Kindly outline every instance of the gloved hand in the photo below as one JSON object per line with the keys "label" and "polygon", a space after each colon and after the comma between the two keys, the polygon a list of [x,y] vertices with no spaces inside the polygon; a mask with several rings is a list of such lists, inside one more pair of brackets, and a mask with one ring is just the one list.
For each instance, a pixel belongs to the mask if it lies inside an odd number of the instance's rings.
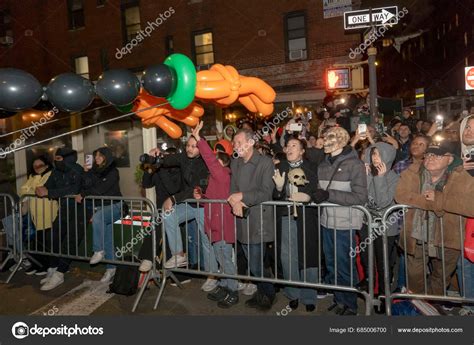
{"label": "gloved hand", "polygon": [[289,199],[289,201],[298,202],[308,202],[312,199],[311,198],[308,194],[301,192],[295,192],[297,193],[293,193]]}
{"label": "gloved hand", "polygon": [[285,177],[286,173],[284,171],[282,175],[281,175],[278,169],[275,169],[275,173],[273,177],[274,182],[276,186],[276,188],[280,193],[283,189],[285,181]]}
{"label": "gloved hand", "polygon": [[328,200],[329,198],[329,192],[326,190],[321,189],[317,189],[313,194],[312,197],[313,201],[317,204],[323,203],[323,202]]}

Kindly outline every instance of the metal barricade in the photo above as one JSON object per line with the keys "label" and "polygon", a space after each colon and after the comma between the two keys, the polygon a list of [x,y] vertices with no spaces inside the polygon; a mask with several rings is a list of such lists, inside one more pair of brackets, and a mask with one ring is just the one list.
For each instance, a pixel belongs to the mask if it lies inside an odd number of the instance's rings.
{"label": "metal barricade", "polygon": [[[169,245],[172,257],[166,262],[166,246],[157,249],[163,256],[163,276],[165,283],[171,272],[213,277],[230,280],[241,280],[272,284],[281,284],[289,287],[313,289],[316,300],[316,289],[329,290],[338,293],[352,293],[357,303],[357,295],[361,295],[365,301],[365,314],[370,315],[373,308],[374,285],[373,266],[373,244],[368,242],[368,292],[357,289],[356,244],[355,232],[360,229],[361,218],[365,219],[370,237],[372,233],[372,216],[363,206],[341,206],[327,203],[302,205],[291,202],[276,201],[266,202],[253,207],[251,212],[257,212],[257,219],[251,213],[248,222],[231,214],[231,233],[228,229],[230,220],[225,216],[230,210],[226,200],[186,200],[163,213],[162,235]],[[336,209],[346,212],[350,224],[356,226],[351,230],[340,230],[322,227],[321,222],[323,214],[327,225],[336,223],[336,212],[327,212]],[[321,275],[325,256],[330,279]],[[193,242],[197,242],[194,262],[189,262]],[[238,268],[238,262],[245,257],[246,263],[245,272]],[[155,301],[154,309],[157,308],[163,293],[164,284]],[[273,255],[272,265],[265,265],[265,259]],[[276,225],[278,221],[285,223],[280,227]],[[243,254],[237,249],[242,246]],[[208,231],[217,227],[218,231]],[[255,228],[261,229],[255,234]]]}
{"label": "metal barricade", "polygon": [[6,257],[4,259],[0,264],[0,271],[4,269],[10,260],[15,260],[16,264],[13,266],[13,270],[4,283],[9,283],[18,268],[20,264],[19,255],[19,219],[21,218],[17,210],[16,205],[12,196],[8,194],[0,194],[0,228],[4,230],[5,244],[0,246],[0,251],[7,253]]}
{"label": "metal barricade", "polygon": [[[28,213],[32,221],[25,226],[27,234],[34,234],[26,237],[21,236],[20,261],[28,259],[38,265],[45,267],[59,267],[58,270],[67,268],[72,260],[90,261],[94,252],[104,251],[104,258],[99,262],[114,265],[123,265],[140,266],[140,260],[137,256],[143,241],[148,235],[154,244],[156,236],[155,230],[157,213],[155,206],[149,199],[143,198],[96,196],[89,196],[77,201],[74,196],[61,197],[57,200],[51,200],[47,198],[39,198],[33,195],[23,195],[20,201],[20,212]],[[153,279],[160,286],[159,276],[155,267],[147,274],[145,282],[138,293],[133,308],[134,312],[143,294],[149,279]],[[155,246],[151,245],[150,250],[155,258]],[[24,223],[20,221],[20,229]]]}
{"label": "metal barricade", "polygon": [[[386,311],[387,315],[392,315],[392,300],[397,299],[414,299],[460,303],[474,303],[474,296],[466,298],[465,269],[465,263],[463,259],[464,243],[464,217],[455,215],[449,215],[456,218],[456,228],[446,228],[444,217],[437,217],[431,223],[427,211],[406,205],[394,205],[387,210],[383,217],[383,223],[386,227],[396,219],[401,228],[399,244],[404,249],[401,259],[405,265],[405,271],[398,274],[404,274],[407,289],[406,293],[393,293],[390,274],[393,264],[389,257],[389,249],[387,233],[383,233],[384,245],[384,258],[385,272],[384,276],[385,284]],[[426,228],[426,237],[419,238],[419,234],[407,236],[407,229],[413,226],[414,221],[419,225]],[[459,297],[454,294],[447,294],[451,279],[457,273],[458,282],[462,288]],[[452,232],[459,232],[459,248],[453,248],[451,244],[446,246],[447,231]],[[429,238],[430,231],[434,235],[437,231],[433,226],[439,229],[439,243],[435,243],[434,237]],[[406,250],[407,246],[414,247],[411,254]],[[409,214],[412,221],[410,225],[407,218]],[[399,215],[394,218],[394,214]]]}

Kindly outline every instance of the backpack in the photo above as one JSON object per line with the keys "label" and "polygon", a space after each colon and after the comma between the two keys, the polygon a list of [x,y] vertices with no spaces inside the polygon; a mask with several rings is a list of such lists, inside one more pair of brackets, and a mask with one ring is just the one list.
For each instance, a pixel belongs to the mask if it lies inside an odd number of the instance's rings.
{"label": "backpack", "polygon": [[[106,293],[113,293],[128,296],[134,295],[137,292],[139,279],[139,271],[137,266],[121,265],[117,267],[113,282],[109,285],[109,289]],[[125,260],[131,260],[131,258],[125,258]]]}

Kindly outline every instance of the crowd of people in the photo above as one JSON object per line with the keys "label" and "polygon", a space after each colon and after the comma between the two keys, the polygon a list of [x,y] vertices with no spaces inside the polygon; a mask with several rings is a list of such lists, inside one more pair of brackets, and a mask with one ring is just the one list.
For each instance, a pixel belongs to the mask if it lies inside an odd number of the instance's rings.
{"label": "crowd of people", "polygon": [[[297,115],[285,126],[261,133],[262,127],[244,121],[238,129],[231,125],[223,129],[213,147],[201,136],[202,122],[193,129],[184,151],[154,149],[148,152],[148,163],[143,165],[143,187],[156,189],[156,205],[167,212],[163,225],[166,235],[167,256],[162,264],[166,268],[189,267],[201,270],[209,274],[202,288],[218,307],[229,308],[239,303],[239,292],[253,296],[244,303],[249,307],[265,311],[272,309],[280,286],[260,279],[256,284],[231,278],[219,279],[214,274],[243,275],[351,287],[368,290],[369,253],[357,244],[373,240],[377,293],[383,296],[385,289],[384,275],[387,266],[390,284],[400,291],[427,294],[444,295],[448,288],[458,289],[463,296],[474,299],[474,245],[467,235],[474,232],[474,204],[471,199],[474,192],[474,115],[462,114],[441,130],[438,124],[414,120],[410,110],[405,110],[401,118],[392,120],[388,127],[367,125],[352,131],[347,115],[340,111],[322,111],[318,132],[312,134],[308,119]],[[114,259],[112,225],[126,212],[114,198],[120,196],[119,175],[110,150],[105,147],[94,152],[94,163],[90,171],[78,165],[76,152],[66,148],[57,149],[52,165],[44,156],[33,161],[33,172],[19,194],[36,194],[29,202],[30,214],[37,215],[38,199],[46,199],[44,218],[30,217],[36,230],[45,233],[35,245],[48,251],[59,252],[59,238],[63,246],[82,242],[83,225],[91,218],[94,238],[91,264]],[[45,275],[41,289],[47,291],[61,284],[72,260],[61,258],[35,256],[42,267],[31,266],[28,272]],[[293,310],[303,303],[308,313],[316,310],[320,290],[283,284],[283,292]],[[328,310],[337,315],[357,315],[357,293],[333,290],[334,301]],[[154,244],[148,236],[140,249],[140,271],[146,272],[153,268],[153,245],[160,249],[160,239]],[[381,222],[385,211],[396,203],[411,206],[405,214],[387,226]],[[382,236],[372,238],[368,228],[384,228],[387,239],[389,265],[384,266],[384,244]],[[107,196],[113,198],[92,206],[83,200],[87,196]],[[109,264],[102,280],[110,283],[116,268]],[[17,214],[3,218],[4,229],[12,229],[12,217],[24,216]],[[273,201],[289,201],[294,207],[261,204]],[[461,309],[462,316],[473,314],[474,306],[467,304]],[[352,206],[363,206],[371,215],[372,225],[362,211]],[[317,204],[329,203],[319,209],[307,206],[311,202]],[[360,255],[361,270],[357,270],[356,257],[353,253]],[[219,203],[206,203],[206,199],[224,201]],[[300,129],[290,124],[304,122]],[[75,245],[70,245],[70,254],[74,255]],[[75,195],[74,199],[61,197]]]}

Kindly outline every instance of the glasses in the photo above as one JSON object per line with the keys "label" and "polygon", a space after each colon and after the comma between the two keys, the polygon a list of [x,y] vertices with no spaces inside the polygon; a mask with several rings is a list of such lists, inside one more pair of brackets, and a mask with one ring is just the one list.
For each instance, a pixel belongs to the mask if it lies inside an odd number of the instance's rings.
{"label": "glasses", "polygon": [[425,160],[431,159],[438,160],[438,161],[444,158],[444,157],[448,157],[452,156],[448,154],[442,155],[438,155],[431,153],[427,153],[429,154],[425,154],[424,157]]}

